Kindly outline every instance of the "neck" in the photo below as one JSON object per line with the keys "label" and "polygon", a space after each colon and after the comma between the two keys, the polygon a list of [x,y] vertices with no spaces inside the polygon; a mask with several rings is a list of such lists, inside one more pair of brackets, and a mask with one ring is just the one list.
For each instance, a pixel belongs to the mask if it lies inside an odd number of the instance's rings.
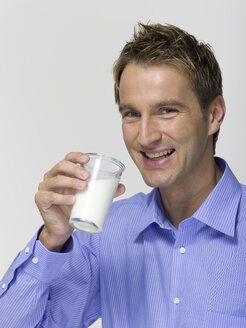
{"label": "neck", "polygon": [[180,222],[181,222],[187,218],[191,217],[202,204],[216,185],[220,179],[222,175],[221,171],[213,159],[213,162],[209,168],[204,173],[202,178],[193,176],[192,180],[182,184],[182,186],[177,186],[168,190],[160,188],[160,192],[161,196],[165,209],[166,214],[173,225],[178,228]]}

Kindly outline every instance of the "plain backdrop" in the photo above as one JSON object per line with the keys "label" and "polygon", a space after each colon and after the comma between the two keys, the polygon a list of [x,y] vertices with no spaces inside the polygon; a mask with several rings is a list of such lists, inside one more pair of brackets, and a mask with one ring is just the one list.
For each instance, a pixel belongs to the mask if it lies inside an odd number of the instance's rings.
{"label": "plain backdrop", "polygon": [[[42,221],[34,202],[34,196],[44,173],[71,151],[99,152],[114,156],[124,162],[127,168],[122,180],[128,188],[124,198],[140,191],[148,192],[149,188],[142,182],[141,177],[128,155],[122,140],[121,127],[121,119],[114,101],[113,92],[112,65],[125,43],[131,36],[136,22],[168,23],[176,25],[195,35],[199,39],[211,44],[222,69],[224,84],[224,94],[227,106],[227,114],[221,131],[217,148],[217,155],[225,158],[241,182],[246,182],[246,159],[244,145],[246,139],[245,120],[245,106],[246,40],[245,36],[246,26],[246,6],[244,0],[211,0],[203,1],[195,0],[177,1],[154,0],[150,1],[138,0],[111,1],[57,0],[0,0],[0,139],[1,145],[0,180],[1,218],[0,241],[0,276],[2,277],[18,251],[22,249],[40,226]],[[99,319],[92,327],[100,327],[101,323]]]}

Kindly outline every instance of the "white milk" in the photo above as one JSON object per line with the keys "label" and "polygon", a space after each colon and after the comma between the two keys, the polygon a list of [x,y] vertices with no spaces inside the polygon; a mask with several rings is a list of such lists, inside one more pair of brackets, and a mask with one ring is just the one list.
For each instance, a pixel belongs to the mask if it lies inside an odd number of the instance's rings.
{"label": "white milk", "polygon": [[119,179],[115,178],[110,178],[108,179],[102,179],[90,181],[88,182],[88,186],[85,190],[76,192],[76,201],[72,209],[70,223],[74,228],[85,231],[90,232],[99,232],[101,231],[109,210],[111,204],[115,194],[119,181]]}

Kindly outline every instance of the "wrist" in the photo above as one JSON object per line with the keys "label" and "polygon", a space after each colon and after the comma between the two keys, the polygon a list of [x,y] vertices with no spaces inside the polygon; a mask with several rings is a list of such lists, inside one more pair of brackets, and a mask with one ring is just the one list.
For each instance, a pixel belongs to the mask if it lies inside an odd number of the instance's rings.
{"label": "wrist", "polygon": [[59,236],[49,233],[45,225],[44,226],[40,233],[38,237],[38,239],[42,244],[42,245],[50,251],[53,252],[61,252],[63,248],[65,243],[66,243],[70,236],[63,236],[65,235]]}

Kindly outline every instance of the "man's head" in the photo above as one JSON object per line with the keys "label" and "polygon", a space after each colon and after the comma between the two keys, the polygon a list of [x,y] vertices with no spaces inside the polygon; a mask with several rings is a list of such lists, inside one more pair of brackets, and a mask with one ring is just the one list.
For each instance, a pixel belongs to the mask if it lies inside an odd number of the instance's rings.
{"label": "man's head", "polygon": [[[195,37],[182,30],[177,27],[170,25],[163,25],[159,24],[145,25],[140,23],[137,32],[136,29],[132,40],[126,44],[114,66],[115,92],[115,97],[116,103],[120,103],[119,89],[120,81],[122,73],[128,64],[132,63],[145,66],[156,66],[164,64],[173,66],[187,75],[192,89],[196,95],[204,117],[206,118],[207,110],[210,104],[215,97],[222,95],[222,80],[220,68],[216,59],[209,45],[197,41]],[[213,141],[214,153],[219,130],[213,136]]]}

